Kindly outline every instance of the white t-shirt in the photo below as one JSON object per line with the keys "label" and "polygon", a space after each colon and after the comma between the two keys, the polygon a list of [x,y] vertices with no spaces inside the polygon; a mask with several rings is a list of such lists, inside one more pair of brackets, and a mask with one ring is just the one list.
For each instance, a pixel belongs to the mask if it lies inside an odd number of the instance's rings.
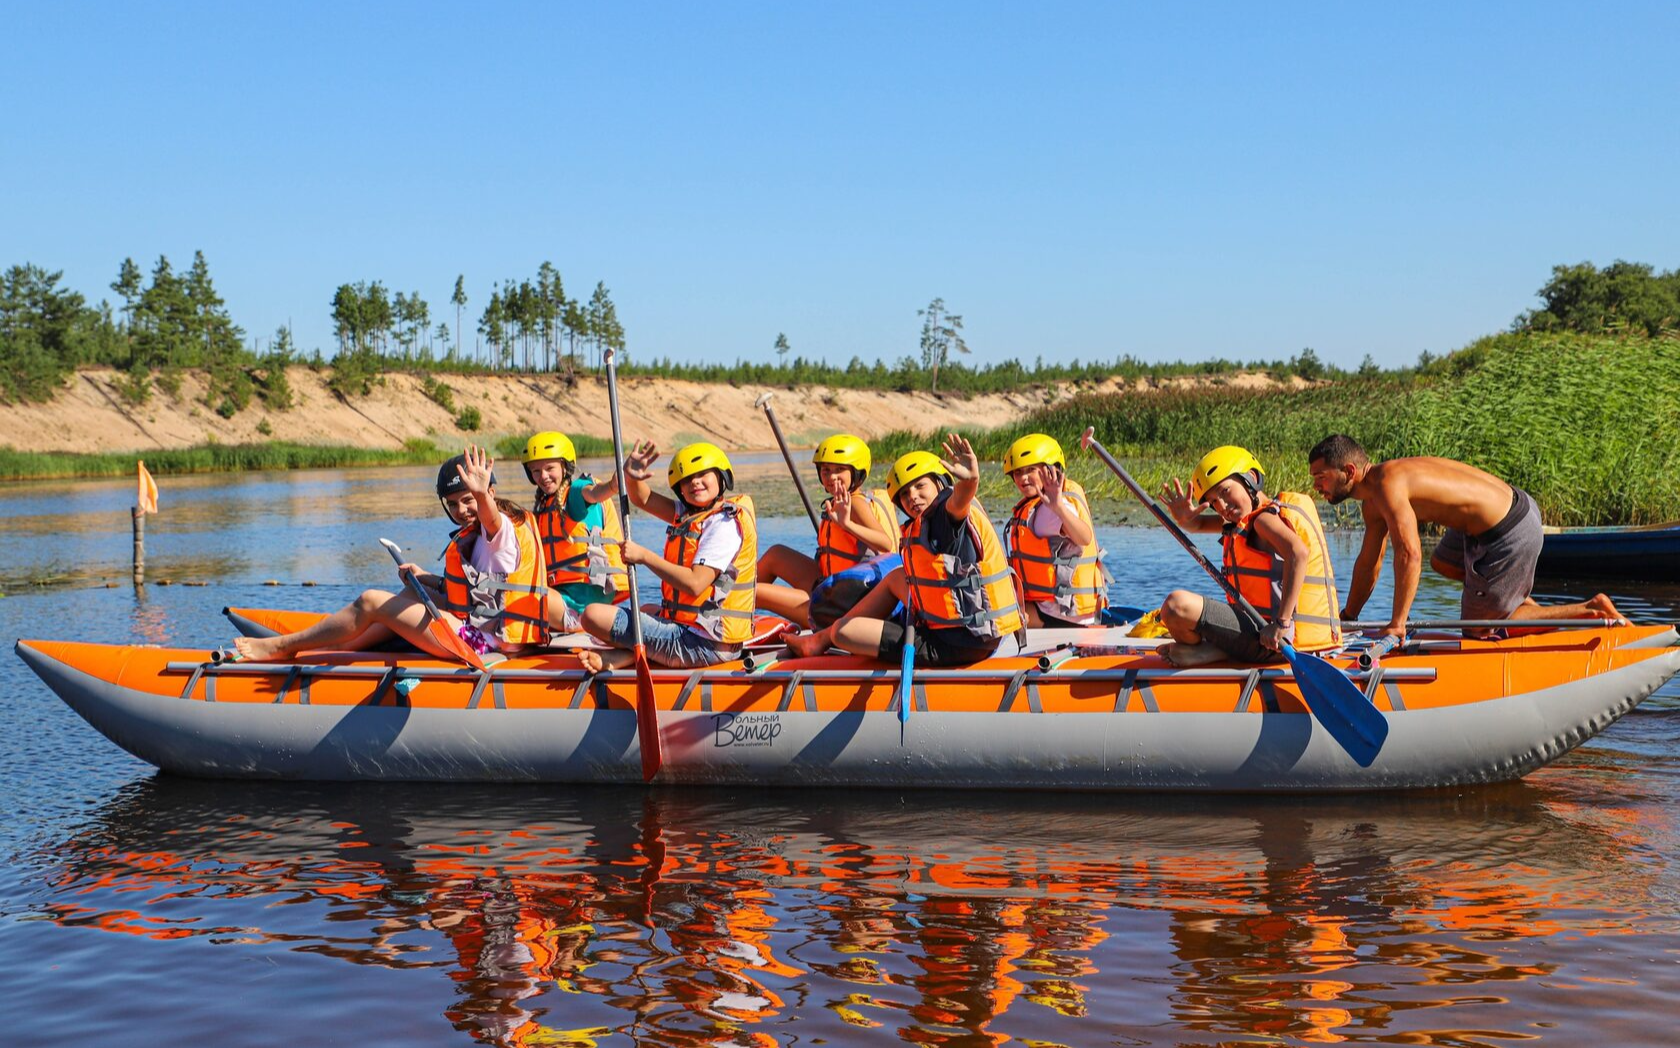
{"label": "white t-shirt", "polygon": [[518,566],[519,549],[515,526],[505,513],[498,511],[499,527],[494,537],[488,536],[481,527],[470,550],[469,561],[474,568],[481,573],[492,573],[509,574]]}
{"label": "white t-shirt", "polygon": [[702,523],[696,551],[694,566],[707,566],[715,568],[721,573],[730,569],[741,548],[743,539],[740,528],[736,521],[721,512],[709,517]]}
{"label": "white t-shirt", "polygon": [[[710,516],[701,524],[694,562],[694,567],[705,566],[714,568],[722,575],[730,570],[742,546],[743,538],[740,527],[733,517],[720,512]],[[698,623],[688,625],[688,629],[704,637],[715,640],[711,633]]]}

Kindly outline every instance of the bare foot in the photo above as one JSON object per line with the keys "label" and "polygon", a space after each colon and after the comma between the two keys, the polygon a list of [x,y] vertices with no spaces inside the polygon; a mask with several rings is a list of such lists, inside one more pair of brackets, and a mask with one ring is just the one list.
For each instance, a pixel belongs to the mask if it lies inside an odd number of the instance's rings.
{"label": "bare foot", "polygon": [[1599,593],[1586,602],[1587,608],[1596,615],[1610,619],[1620,626],[1629,623],[1616,608],[1606,594]]}
{"label": "bare foot", "polygon": [[593,674],[601,672],[605,667],[603,659],[598,652],[588,649],[578,649],[577,654],[580,665],[586,673]]}
{"label": "bare foot", "polygon": [[267,661],[288,657],[290,653],[283,648],[280,637],[259,638],[239,637],[234,640],[234,647],[242,660]]}
{"label": "bare foot", "polygon": [[823,632],[784,635],[782,639],[790,652],[797,657],[812,657],[821,655],[829,649],[830,643],[827,633]]}
{"label": "bare foot", "polygon": [[1211,644],[1206,643],[1191,645],[1180,642],[1173,642],[1161,647],[1160,651],[1164,658],[1175,666],[1181,668],[1191,668],[1224,660],[1228,658],[1225,652]]}

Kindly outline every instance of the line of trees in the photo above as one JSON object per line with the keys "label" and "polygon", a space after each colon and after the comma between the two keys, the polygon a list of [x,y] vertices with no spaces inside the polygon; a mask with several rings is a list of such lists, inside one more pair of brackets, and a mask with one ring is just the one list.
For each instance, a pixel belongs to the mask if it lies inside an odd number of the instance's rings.
{"label": "line of trees", "polygon": [[432,328],[430,305],[419,292],[391,294],[381,281],[346,283],[335,289],[331,313],[337,345],[336,361],[394,362],[404,366],[467,366],[535,372],[574,372],[584,366],[598,365],[604,348],[625,349],[625,332],[607,286],[599,281],[587,302],[567,296],[559,269],[545,260],[534,279],[497,281],[477,323],[475,336],[470,345],[460,337],[468,298],[464,275],[457,276],[449,303],[455,307],[455,329],[442,321]]}
{"label": "line of trees", "polygon": [[[77,366],[105,365],[126,371],[118,390],[135,404],[150,398],[154,384],[175,397],[183,369],[201,368],[209,375],[205,404],[226,416],[243,409],[255,395],[276,411],[291,405],[285,367],[300,360],[289,325],[280,325],[261,352],[231,317],[212,280],[203,252],[183,274],[161,255],[147,275],[132,258],[124,259],[110,287],[120,305],[90,304],[82,293],[61,286],[62,275],[25,262],[0,273],[0,397],[10,400],[49,400]],[[586,300],[568,295],[557,267],[544,261],[533,278],[498,280],[478,316],[472,337],[465,337],[469,301],[464,275],[457,276],[450,299],[455,326],[437,317],[419,291],[390,293],[381,281],[340,284],[330,302],[336,345],[331,383],[342,396],[364,393],[391,367],[449,371],[516,370],[573,374],[600,365],[604,349],[625,350],[625,332],[607,286],[600,281]],[[625,372],[700,380],[907,389],[925,386],[967,393],[1012,390],[1032,383],[1219,373],[1245,368],[1317,380],[1376,375],[1381,371],[1369,357],[1352,373],[1330,366],[1307,348],[1288,360],[1154,364],[1123,355],[1113,360],[1025,366],[1017,359],[974,369],[953,357],[968,353],[959,316],[937,297],[923,310],[918,359],[908,354],[891,364],[854,357],[844,366],[794,356],[786,333],[779,333],[764,359],[723,363],[624,362]],[[1590,263],[1554,267],[1550,281],[1536,293],[1543,304],[1513,321],[1516,331],[1568,330],[1642,337],[1672,335],[1680,321],[1680,270],[1657,272],[1651,265],[1618,261],[1600,270]],[[1415,370],[1429,375],[1440,361],[1426,350]],[[325,365],[318,348],[304,364]]]}

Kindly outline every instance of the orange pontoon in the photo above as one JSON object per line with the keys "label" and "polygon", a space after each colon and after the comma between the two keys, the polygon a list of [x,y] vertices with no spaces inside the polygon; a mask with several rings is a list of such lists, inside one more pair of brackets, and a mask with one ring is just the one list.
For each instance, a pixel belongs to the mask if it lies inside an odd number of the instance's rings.
{"label": "orange pontoon", "polygon": [[[1669,626],[1627,626],[1536,634],[1505,641],[1427,640],[1361,671],[1352,658],[1335,659],[1390,722],[1389,736],[1369,766],[1358,765],[1306,711],[1288,667],[1173,668],[1147,647],[1066,648],[953,670],[918,671],[908,723],[897,718],[897,669],[853,656],[735,662],[701,670],[654,670],[666,762],[658,782],[1078,789],[1348,790],[1423,787],[1517,778],[1597,734],[1680,671],[1680,649]],[[208,651],[23,640],[17,652],[70,706],[119,746],[166,771],[205,777],[489,781],[640,782],[633,676],[627,671],[587,676],[566,652],[511,659],[480,672],[418,654],[324,653],[283,663],[212,663]]]}

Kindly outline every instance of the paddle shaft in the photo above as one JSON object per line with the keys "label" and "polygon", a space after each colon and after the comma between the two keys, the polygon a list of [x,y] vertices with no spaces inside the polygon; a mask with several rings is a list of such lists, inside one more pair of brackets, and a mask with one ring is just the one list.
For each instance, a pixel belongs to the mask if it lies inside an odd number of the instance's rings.
{"label": "paddle shaft", "polygon": [[[630,542],[632,531],[628,489],[629,479],[625,473],[624,457],[616,374],[616,349],[609,348],[605,351],[604,358],[608,381],[609,408],[615,470],[619,481],[618,492],[621,525],[624,543]],[[641,649],[643,640],[640,618],[640,605],[637,582],[637,573],[633,565],[627,565],[631,635],[634,646]]]}
{"label": "paddle shaft", "polygon": [[[409,586],[414,595],[419,599],[427,611],[435,618],[441,618],[440,614],[429,594],[426,590],[412,574],[400,572],[401,576]],[[380,539],[381,544],[400,568],[404,562],[400,553],[400,548],[388,540]]]}
{"label": "paddle shaft", "polygon": [[804,487],[801,475],[793,459],[767,394],[759,401],[765,412],[778,446],[791,475],[802,503],[814,530],[820,530],[819,519]]}
{"label": "paddle shaft", "polygon": [[1263,629],[1266,622],[1255,607],[1236,590],[1220,569],[1216,567],[1194,543],[1179,525],[1154,501],[1125,469],[1087,429],[1083,442],[1095,451],[1104,462],[1192,556],[1203,569],[1222,589],[1234,605],[1249,618],[1256,629]]}
{"label": "paddle shaft", "polygon": [[[474,668],[485,669],[482,658],[465,643],[449,626],[425,588],[413,574],[399,571],[412,593],[422,604],[430,616],[428,627],[436,640]],[[399,547],[389,540],[380,537],[379,541],[400,568],[404,564]],[[436,631],[440,627],[444,635],[439,636]]]}
{"label": "paddle shaft", "polygon": [[[1414,620],[1408,620],[1405,624],[1406,630],[1425,629],[1486,629],[1506,627],[1545,628],[1601,628],[1614,625],[1613,620],[1598,618],[1549,620],[1541,619]],[[1343,629],[1351,631],[1378,630],[1388,627],[1387,621],[1357,621],[1343,623]]]}
{"label": "paddle shaft", "polygon": [[[656,697],[643,638],[636,566],[627,563],[629,605],[626,609],[631,627],[636,688],[637,737],[641,753],[641,768],[644,781],[653,781],[663,764],[663,751],[657,718]],[[629,479],[626,474],[616,375],[616,350],[608,349],[603,357],[607,372],[610,416],[614,451],[615,475],[618,479],[621,523],[624,543],[631,542],[630,500],[628,494]]]}

